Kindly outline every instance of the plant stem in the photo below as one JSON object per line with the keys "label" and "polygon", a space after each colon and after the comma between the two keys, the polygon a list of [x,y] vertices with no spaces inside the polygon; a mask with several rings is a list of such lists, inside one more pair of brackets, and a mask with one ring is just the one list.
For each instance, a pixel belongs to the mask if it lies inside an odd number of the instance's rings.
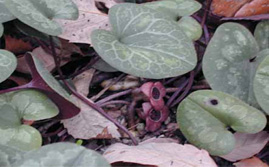
{"label": "plant stem", "polygon": [[132,91],[132,89],[130,89],[117,93],[111,95],[106,97],[107,98],[103,98],[103,99],[96,102],[96,104],[100,106],[104,103],[108,101],[124,95],[130,94]]}
{"label": "plant stem", "polygon": [[186,88],[179,98],[177,99],[172,103],[171,107],[173,107],[177,104],[181,102],[189,92],[193,84],[195,75],[195,71],[193,71],[190,73],[190,77],[188,81],[188,86],[187,84]]}
{"label": "plant stem", "polygon": [[99,105],[101,107],[108,105],[115,104],[125,104],[129,105],[130,103],[130,102],[122,100],[110,100],[112,101],[105,102]]}
{"label": "plant stem", "polygon": [[172,103],[179,94],[184,88],[187,84],[189,80],[188,78],[187,80],[186,80],[178,87],[176,92],[170,97],[166,105],[169,107],[170,107]]}
{"label": "plant stem", "polygon": [[[136,145],[138,144],[136,140],[132,134],[122,125],[111,117],[100,107],[94,103],[89,100],[85,97],[74,90],[73,89],[66,80],[62,80],[65,85],[72,93],[75,96],[89,106],[97,111],[106,118],[112,122],[120,129],[128,135],[131,139],[134,145]],[[61,78],[63,78],[63,75],[59,65],[59,59],[57,59],[57,55],[55,49],[53,41],[53,39],[50,35],[50,43],[52,51],[52,56],[53,54],[54,59],[57,69],[58,72]]]}
{"label": "plant stem", "polygon": [[6,89],[2,90],[0,90],[0,94],[8,93],[14,91],[18,91],[23,89],[27,89],[31,88],[31,81],[30,83],[23,85],[19,86]]}

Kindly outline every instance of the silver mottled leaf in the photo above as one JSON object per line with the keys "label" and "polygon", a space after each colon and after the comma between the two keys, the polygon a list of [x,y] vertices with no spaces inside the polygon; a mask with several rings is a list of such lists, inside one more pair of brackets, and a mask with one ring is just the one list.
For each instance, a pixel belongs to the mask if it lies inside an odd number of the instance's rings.
{"label": "silver mottled leaf", "polygon": [[201,25],[193,18],[189,16],[185,16],[181,18],[178,23],[179,23],[179,25],[186,34],[188,37],[194,41],[198,40],[202,35],[203,32],[202,29]]}
{"label": "silver mottled leaf", "polygon": [[18,160],[21,159],[24,153],[23,151],[18,150],[14,148],[3,145],[0,145],[0,166],[3,167],[12,167],[12,164]]}
{"label": "silver mottled leaf", "polygon": [[14,128],[2,129],[0,126],[0,137],[1,139],[0,144],[5,145],[16,148],[17,149],[25,151],[29,151],[41,147],[42,142],[42,138],[39,132],[39,131],[32,127],[27,125],[22,125]]}
{"label": "silver mottled leaf", "polygon": [[264,49],[265,49],[269,48],[269,21],[267,20],[268,21],[263,21],[259,23],[256,27],[254,34],[255,38],[256,38],[257,42],[259,45],[261,50]]}
{"label": "silver mottled leaf", "polygon": [[56,22],[51,19],[71,19],[69,20],[77,19],[78,15],[78,10],[76,6],[72,1],[73,0],[56,0],[58,1],[50,0],[37,0],[39,1],[33,0],[5,0],[5,4],[11,13],[21,21],[30,26],[42,32],[46,33],[50,35],[57,35],[61,34],[62,31],[60,25]]}
{"label": "silver mottled leaf", "polygon": [[194,0],[161,0],[163,1],[159,1],[151,2],[143,4],[145,6],[156,10],[167,14],[168,16],[174,20],[177,20],[179,17],[192,15],[193,14],[199,10],[202,7],[200,3]]}
{"label": "silver mottled leaf", "polygon": [[[252,34],[243,26],[239,24],[235,23],[225,23],[219,26],[210,42],[207,47],[204,57],[203,62],[203,72],[205,77],[212,89],[222,91],[230,94],[237,97],[253,106],[258,106],[254,96],[253,89],[253,80],[255,72],[257,66],[265,56],[258,54],[259,48]],[[251,61],[256,55],[256,59]]]}
{"label": "silver mottled leaf", "polygon": [[267,50],[263,50],[262,53],[266,57],[261,63],[258,67],[254,80],[254,90],[255,96],[259,104],[265,112],[269,115],[269,49],[265,49]]}
{"label": "silver mottled leaf", "polygon": [[2,24],[0,24],[0,38],[3,34],[4,28]]}
{"label": "silver mottled leaf", "polygon": [[[4,81],[5,80],[13,73],[16,68],[17,64],[17,60],[14,54],[8,51],[4,50],[1,50],[0,48],[0,82]],[[0,27],[2,26],[0,23]]]}
{"label": "silver mottled leaf", "polygon": [[114,72],[118,71],[118,70],[112,67],[107,63],[103,60],[102,59],[98,60],[93,66],[93,68],[94,68],[101,71],[108,72]]}
{"label": "silver mottled leaf", "polygon": [[187,73],[195,67],[197,60],[196,53],[192,42],[181,29],[176,22],[169,20],[160,12],[135,4],[120,4],[112,7],[109,12],[109,16],[113,31],[99,30],[93,31],[91,36],[93,47],[104,60],[113,67],[126,73],[141,77],[158,79],[171,77],[181,75]]}
{"label": "silver mottled leaf", "polygon": [[71,143],[67,143],[61,142],[63,143],[56,143],[44,146],[39,149],[38,150],[29,152],[24,155],[23,158],[17,161],[12,165],[15,167],[80,167],[84,166],[91,167],[110,167],[109,163],[100,155],[97,153],[89,149],[87,149],[81,146]]}
{"label": "silver mottled leaf", "polygon": [[0,23],[2,23],[15,19],[15,18],[9,11],[5,6],[4,1],[6,0],[0,0]]}
{"label": "silver mottled leaf", "polygon": [[266,125],[267,120],[264,114],[260,111],[252,107],[240,100],[228,94],[221,92],[209,90],[203,90],[201,91],[197,91],[191,94],[180,103],[177,110],[177,122],[181,130],[188,141],[195,145],[208,151],[213,155],[223,155],[227,154],[232,151],[235,145],[235,140],[232,133],[226,129],[230,126],[233,130],[244,133],[256,133],[262,130]]}
{"label": "silver mottled leaf", "polygon": [[0,95],[0,144],[11,146],[23,150],[29,150],[37,148],[41,146],[42,141],[40,133],[34,128],[30,126],[26,125],[22,125],[21,120],[38,120],[50,118],[56,116],[59,112],[57,106],[48,98],[44,94],[34,90],[23,90],[21,91],[3,94]]}
{"label": "silver mottled leaf", "polygon": [[35,64],[36,69],[39,74],[48,85],[56,92],[67,100],[71,101],[70,100],[70,95],[68,93],[59,83],[51,74],[44,66],[44,65],[32,52],[31,54]]}

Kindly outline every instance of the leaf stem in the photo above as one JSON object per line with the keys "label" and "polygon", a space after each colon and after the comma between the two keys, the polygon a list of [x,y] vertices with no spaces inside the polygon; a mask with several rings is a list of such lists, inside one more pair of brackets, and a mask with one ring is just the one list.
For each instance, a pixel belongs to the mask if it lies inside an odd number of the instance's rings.
{"label": "leaf stem", "polygon": [[6,89],[2,90],[0,90],[0,94],[8,93],[14,91],[18,91],[24,89],[28,89],[32,87],[31,84],[31,82],[30,82],[27,84],[19,86]]}
{"label": "leaf stem", "polygon": [[132,89],[130,89],[117,93],[111,95],[106,97],[107,98],[103,98],[103,99],[96,102],[97,105],[101,106],[103,103],[108,102],[108,101],[124,95],[130,94],[132,91]]}

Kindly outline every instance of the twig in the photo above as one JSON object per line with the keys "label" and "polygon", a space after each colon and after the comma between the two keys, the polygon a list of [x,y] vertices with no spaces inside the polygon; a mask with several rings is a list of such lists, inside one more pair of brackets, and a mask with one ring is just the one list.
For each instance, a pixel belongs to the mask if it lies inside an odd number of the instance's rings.
{"label": "twig", "polygon": [[[62,80],[64,84],[72,93],[75,96],[80,100],[84,102],[84,103],[88,105],[92,108],[94,109],[102,115],[107,119],[114,123],[117,127],[127,134],[131,139],[134,145],[136,145],[138,144],[135,138],[134,137],[125,127],[115,120],[109,115],[100,107],[94,103],[92,102],[82,95],[76,92],[69,84],[66,80]],[[52,51],[52,56],[53,54],[54,59],[57,69],[58,72],[61,78],[63,75],[59,65],[60,63],[56,53],[53,41],[53,39],[50,35],[50,43]]]}

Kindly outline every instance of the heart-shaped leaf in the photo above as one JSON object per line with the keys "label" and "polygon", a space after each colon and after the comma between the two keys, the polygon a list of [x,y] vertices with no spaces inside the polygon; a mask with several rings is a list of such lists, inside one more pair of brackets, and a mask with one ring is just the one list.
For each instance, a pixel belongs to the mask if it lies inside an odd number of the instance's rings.
{"label": "heart-shaped leaf", "polygon": [[[43,41],[46,41],[48,44],[50,41],[50,36],[37,30],[18,20],[14,20],[16,21],[13,21],[13,23],[20,32],[21,32],[25,35],[37,38]],[[53,41],[55,45],[56,46],[60,48],[62,47],[61,44],[61,42],[58,37],[54,37],[53,35]]]}
{"label": "heart-shaped leaf", "polygon": [[83,167],[81,166],[90,167],[110,167],[109,163],[102,156],[95,152],[91,150],[81,146],[72,143],[62,142],[60,143],[56,143],[44,146],[37,150],[31,151],[32,152],[27,152],[23,157],[12,164],[12,167],[35,167],[39,166],[50,167]]}
{"label": "heart-shaped leaf", "polygon": [[4,28],[2,24],[0,24],[0,38],[3,34]]}
{"label": "heart-shaped leaf", "polygon": [[39,132],[34,128],[30,126],[26,125],[22,125],[22,120],[38,120],[50,118],[56,116],[59,112],[57,106],[48,98],[43,94],[37,91],[33,90],[23,90],[21,91],[3,94],[0,95],[0,139],[1,137],[0,144],[6,145],[14,147],[23,150],[31,150],[40,147],[42,142],[41,136]]}
{"label": "heart-shaped leaf", "polygon": [[228,94],[221,92],[209,90],[203,90],[201,91],[197,91],[191,94],[179,104],[177,111],[177,122],[180,128],[184,135],[188,140],[190,142],[201,148],[205,149],[213,155],[223,155],[227,154],[232,151],[235,145],[235,140],[232,133],[226,129],[229,127],[236,131],[244,133],[256,133],[262,130],[266,125],[266,118],[262,112],[252,107],[240,100]]}
{"label": "heart-shaped leaf", "polygon": [[21,21],[30,26],[38,30],[39,31],[46,33],[53,36],[60,35],[62,32],[60,25],[52,19],[63,19],[72,20],[77,19],[78,15],[78,10],[76,6],[72,1],[73,0],[59,0],[55,1],[47,0],[41,0],[35,1],[37,0],[5,0],[5,4],[9,11],[16,17]]}
{"label": "heart-shaped leaf", "polygon": [[16,68],[17,64],[17,60],[14,54],[8,51],[4,50],[1,50],[0,48],[0,82],[4,81],[5,80],[13,73]]}
{"label": "heart-shaped leaf", "polygon": [[101,71],[106,72],[114,72],[118,71],[118,70],[114,68],[107,63],[102,59],[100,59],[95,63],[93,64],[93,68],[94,68]]}
{"label": "heart-shaped leaf", "polygon": [[264,49],[265,49],[269,48],[269,21],[267,20],[268,21],[263,21],[259,23],[256,27],[254,34],[255,38],[256,38],[257,42],[259,45],[261,50]]}
{"label": "heart-shaped leaf", "polygon": [[[205,77],[212,89],[225,92],[235,96],[248,103],[253,106],[258,106],[254,96],[253,89],[253,80],[256,69],[258,65],[264,58],[263,54],[258,54],[259,48],[256,41],[251,33],[243,26],[239,24],[235,23],[225,23],[219,26],[210,42],[209,43],[206,50],[203,61],[203,72]],[[254,60],[253,58],[256,56]]]}
{"label": "heart-shaped leaf", "polygon": [[6,0],[0,0],[0,23],[2,23],[15,19],[15,18],[9,11],[5,6],[4,1]]}
{"label": "heart-shaped leaf", "polygon": [[179,25],[189,38],[193,40],[194,41],[198,40],[202,35],[203,32],[202,29],[201,25],[193,18],[189,16],[185,16],[181,18],[178,23],[179,23]]}
{"label": "heart-shaped leaf", "polygon": [[161,12],[166,15],[167,15],[167,18],[172,20],[176,22],[178,22],[179,25],[189,38],[193,40],[197,40],[201,37],[202,33],[202,29],[201,26],[196,20],[189,16],[196,12],[201,8],[201,4],[196,1],[190,0],[165,0],[163,1],[158,1],[147,3],[146,2],[144,6],[154,9],[159,12]]}
{"label": "heart-shaped leaf", "polygon": [[258,67],[254,80],[254,90],[255,96],[259,104],[265,112],[269,115],[269,49],[267,49],[262,51],[267,57],[262,61]]}
{"label": "heart-shaped leaf", "polygon": [[184,16],[188,16],[193,14],[198,11],[202,7],[200,3],[196,1],[192,0],[162,0],[164,1],[160,1],[145,3],[144,6],[151,8],[164,13],[174,20],[178,20],[180,17]]}
{"label": "heart-shaped leaf", "polygon": [[181,29],[176,22],[167,19],[165,15],[152,9],[140,5],[134,4],[119,4],[112,7],[109,12],[109,16],[113,31],[99,30],[93,31],[91,35],[93,47],[103,59],[113,67],[126,73],[141,77],[158,79],[181,75],[187,73],[195,67],[197,60],[196,53],[192,42]]}
{"label": "heart-shaped leaf", "polygon": [[3,167],[11,167],[11,164],[22,158],[22,157],[25,152],[24,152],[20,150],[18,150],[14,148],[3,145],[0,145],[0,166]]}

